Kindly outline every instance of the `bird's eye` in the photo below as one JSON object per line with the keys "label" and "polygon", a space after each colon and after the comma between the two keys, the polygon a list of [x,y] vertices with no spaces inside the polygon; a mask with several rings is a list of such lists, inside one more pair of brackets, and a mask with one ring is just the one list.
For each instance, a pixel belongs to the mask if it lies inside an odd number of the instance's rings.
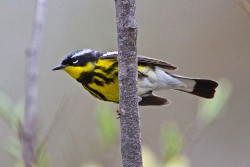
{"label": "bird's eye", "polygon": [[77,59],[72,59],[73,64],[77,64],[79,60]]}

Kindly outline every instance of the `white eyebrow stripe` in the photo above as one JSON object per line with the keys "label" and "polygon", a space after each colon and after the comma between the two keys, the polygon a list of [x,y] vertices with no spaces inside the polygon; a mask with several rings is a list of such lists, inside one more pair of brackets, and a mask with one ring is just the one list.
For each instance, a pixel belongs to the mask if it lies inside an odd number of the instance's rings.
{"label": "white eyebrow stripe", "polygon": [[118,54],[118,51],[113,51],[115,52],[108,52],[104,54],[103,55],[103,56],[107,56],[114,55]]}
{"label": "white eyebrow stripe", "polygon": [[74,54],[71,58],[74,58],[82,55],[88,53],[92,52],[92,50],[90,49],[87,49],[83,50]]}

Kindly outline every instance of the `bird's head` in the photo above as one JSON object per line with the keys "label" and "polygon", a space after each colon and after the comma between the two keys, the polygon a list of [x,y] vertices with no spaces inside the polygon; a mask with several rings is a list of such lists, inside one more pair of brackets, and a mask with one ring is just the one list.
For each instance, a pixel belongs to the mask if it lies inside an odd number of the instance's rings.
{"label": "bird's head", "polygon": [[78,79],[82,73],[86,73],[91,71],[94,69],[95,63],[98,59],[100,53],[90,49],[79,49],[81,50],[76,50],[67,55],[59,66],[57,66],[51,70],[62,70],[66,71],[69,75],[75,79]]}

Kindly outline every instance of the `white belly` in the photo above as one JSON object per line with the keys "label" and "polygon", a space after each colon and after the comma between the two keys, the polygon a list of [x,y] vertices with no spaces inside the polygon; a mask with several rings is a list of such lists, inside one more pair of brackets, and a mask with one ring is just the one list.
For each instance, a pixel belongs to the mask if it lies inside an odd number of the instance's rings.
{"label": "white belly", "polygon": [[166,73],[163,69],[159,67],[155,67],[155,71],[151,70],[143,71],[147,76],[138,78],[138,94],[140,95],[145,93],[149,91],[159,90],[168,89],[174,89],[184,85],[183,84],[180,80],[179,80]]}

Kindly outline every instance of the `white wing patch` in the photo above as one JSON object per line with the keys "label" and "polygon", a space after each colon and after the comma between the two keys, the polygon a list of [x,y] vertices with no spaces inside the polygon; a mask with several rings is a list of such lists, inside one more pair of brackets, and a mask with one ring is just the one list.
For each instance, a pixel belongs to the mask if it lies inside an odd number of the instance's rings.
{"label": "white wing patch", "polygon": [[115,52],[108,52],[102,55],[103,57],[113,55],[117,55],[118,53],[118,51],[113,51]]}
{"label": "white wing patch", "polygon": [[86,54],[90,53],[94,50],[89,49],[85,49],[79,52],[77,52],[70,58],[73,58]]}

